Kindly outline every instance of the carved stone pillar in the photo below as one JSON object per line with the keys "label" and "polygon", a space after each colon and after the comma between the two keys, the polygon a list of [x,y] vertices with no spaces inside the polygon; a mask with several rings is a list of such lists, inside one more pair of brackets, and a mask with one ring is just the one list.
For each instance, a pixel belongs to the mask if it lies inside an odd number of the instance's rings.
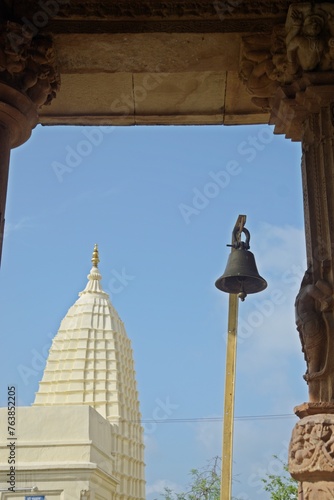
{"label": "carved stone pillar", "polygon": [[294,429],[290,447],[290,473],[300,481],[300,500],[321,498],[325,500],[334,497],[334,433],[332,437],[334,426],[334,322],[333,299],[334,227],[334,124],[333,117],[334,95],[334,85],[311,85],[299,97],[299,106],[303,106],[308,112],[303,124],[302,133],[302,169],[308,270],[305,274],[296,302],[296,313],[297,325],[307,366],[307,371],[304,377],[308,384],[310,403],[294,409],[302,419]]}
{"label": "carved stone pillar", "polygon": [[293,431],[290,447],[289,471],[299,482],[299,500],[328,500],[334,498],[334,266],[334,5],[329,3],[312,3],[290,4],[285,26],[276,27],[271,37],[257,41],[254,35],[244,38],[241,66],[241,76],[253,97],[253,103],[271,111],[270,123],[275,125],[275,133],[282,133],[293,140],[302,142],[302,169],[307,257],[308,267],[296,299],[296,321],[307,368],[305,377],[309,390],[309,401],[294,410],[301,419]]}
{"label": "carved stone pillar", "polygon": [[334,125],[333,117],[334,95],[334,75],[328,72],[321,74],[313,74],[297,81],[292,85],[279,90],[275,98],[271,99],[272,109],[272,123],[276,123],[276,132],[284,131],[293,139],[302,141],[302,169],[307,256],[308,267],[296,299],[296,322],[307,367],[305,377],[309,390],[309,402],[295,409],[296,413],[301,419],[294,429],[290,446],[289,467],[291,475],[300,481],[299,500],[329,499],[334,497],[334,433],[332,438],[334,427],[334,320],[333,301],[334,227]]}
{"label": "carved stone pillar", "polygon": [[10,155],[10,150],[24,143],[30,136],[32,130],[38,122],[38,109],[45,104],[49,104],[55,96],[59,88],[59,76],[56,69],[54,52],[51,38],[39,34],[35,37],[22,26],[16,23],[8,22],[0,26],[0,258],[4,231],[4,218]]}

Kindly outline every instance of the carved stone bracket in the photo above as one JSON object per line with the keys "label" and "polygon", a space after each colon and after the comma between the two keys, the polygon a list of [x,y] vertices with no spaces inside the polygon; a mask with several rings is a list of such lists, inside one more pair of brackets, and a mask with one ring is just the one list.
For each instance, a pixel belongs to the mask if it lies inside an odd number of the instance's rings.
{"label": "carved stone bracket", "polygon": [[[322,74],[327,74],[324,79],[328,83],[334,83],[334,5],[329,3],[316,4],[312,3],[293,3],[289,8],[285,25],[276,26],[271,36],[263,36],[251,35],[243,38],[240,69],[240,75],[252,97],[253,103],[267,110],[272,110],[272,100],[276,94],[276,101],[282,97],[293,98],[297,92],[306,90],[305,80],[314,74],[321,78]],[[289,102],[290,111],[299,112],[299,109],[294,111],[295,103]],[[284,109],[279,111],[279,115],[285,115],[289,110]],[[282,92],[276,92],[282,88]]]}
{"label": "carved stone bracket", "polygon": [[301,141],[306,133],[305,122],[312,114],[319,113],[321,107],[330,106],[334,98],[334,72],[305,73],[303,77],[293,83],[293,84],[278,88],[275,93],[269,100],[271,115],[268,123],[275,126],[275,134],[285,134],[286,137],[294,141]]}
{"label": "carved stone bracket", "polygon": [[56,67],[55,56],[53,45],[51,37],[39,34],[35,36],[22,25],[10,21],[0,25],[0,82],[4,83],[25,94],[35,105],[38,108],[46,104],[50,104],[59,89],[60,83],[60,77]]}
{"label": "carved stone bracket", "polygon": [[283,25],[276,26],[271,36],[267,35],[249,35],[242,39],[242,49],[239,75],[245,84],[249,93],[253,96],[252,99],[253,103],[262,108],[268,110],[270,110],[269,99],[274,96],[277,89],[284,83],[289,83],[291,79],[286,76],[286,57],[285,30]]}

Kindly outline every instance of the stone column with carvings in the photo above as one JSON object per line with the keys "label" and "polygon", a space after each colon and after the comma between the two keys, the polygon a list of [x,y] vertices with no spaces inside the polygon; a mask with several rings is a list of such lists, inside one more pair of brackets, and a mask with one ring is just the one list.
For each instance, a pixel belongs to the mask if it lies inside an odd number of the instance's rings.
{"label": "stone column with carvings", "polygon": [[296,321],[307,368],[305,376],[309,391],[309,401],[296,408],[295,412],[301,419],[293,431],[289,455],[289,471],[299,482],[299,500],[328,500],[334,498],[334,302],[333,298],[334,280],[334,5],[329,3],[297,3],[290,5],[285,25],[277,26],[271,36],[266,39],[266,47],[262,37],[260,46],[258,37],[252,35],[244,38],[241,65],[241,76],[246,84],[255,104],[271,112],[270,124],[275,125],[275,133],[283,133],[292,140],[302,142],[302,168],[307,256],[308,266],[295,302]]}
{"label": "stone column with carvings", "polygon": [[32,130],[38,122],[38,111],[40,107],[51,102],[59,88],[59,75],[56,69],[54,52],[52,40],[49,36],[38,34],[34,37],[25,27],[13,22],[7,22],[0,25],[0,258],[4,231],[4,219],[10,155],[10,150],[24,143],[30,136]]}

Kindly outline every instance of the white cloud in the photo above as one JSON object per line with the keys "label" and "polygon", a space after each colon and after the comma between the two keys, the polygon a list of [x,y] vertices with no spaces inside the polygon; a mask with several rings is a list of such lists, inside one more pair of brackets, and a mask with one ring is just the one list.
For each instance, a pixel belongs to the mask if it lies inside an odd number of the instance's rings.
{"label": "white cloud", "polygon": [[161,494],[165,493],[166,488],[170,489],[175,492],[181,492],[182,490],[182,486],[166,479],[157,479],[154,483],[150,484],[147,484],[146,489],[146,494],[148,495],[157,494]]}
{"label": "white cloud", "polygon": [[[195,433],[195,437],[197,441],[204,450],[207,456],[213,457],[221,454],[220,443],[221,443],[222,425],[222,421],[204,421],[199,422],[191,425]],[[209,417],[220,417],[222,416],[216,415],[210,415]]]}
{"label": "white cloud", "polygon": [[34,222],[35,218],[31,217],[23,216],[19,221],[15,222],[7,222],[6,221],[4,234],[6,238],[10,233],[12,233],[23,230],[24,229],[37,227],[37,224]]}
{"label": "white cloud", "polygon": [[262,479],[268,474],[281,474],[283,470],[283,463],[287,462],[289,440],[294,421],[292,418],[285,420],[251,421],[241,421],[236,423],[235,427],[233,476],[234,480],[234,495],[240,495],[244,494],[246,498],[266,499],[268,494],[264,492]]}
{"label": "white cloud", "polygon": [[304,369],[304,362],[298,335],[296,330],[294,304],[305,267],[302,254],[303,240],[303,231],[289,226],[282,228],[266,224],[264,230],[255,237],[258,245],[257,255],[261,252],[261,266],[260,273],[269,281],[267,290],[256,295],[247,297],[245,302],[240,304],[239,310],[238,345],[238,370],[257,380],[257,385],[255,393],[262,394],[272,391],[289,394],[291,371],[300,371],[300,377]]}
{"label": "white cloud", "polygon": [[[264,492],[262,479],[268,474],[280,474],[282,470],[282,462],[287,463],[287,452],[292,428],[295,422],[294,418],[287,419],[245,420],[236,420],[234,427],[233,477],[233,496],[245,500],[256,498],[260,500],[267,498],[267,493]],[[203,447],[206,456],[217,456],[222,454],[221,443],[221,436],[222,426],[221,422],[202,422],[192,426],[196,439]]]}
{"label": "white cloud", "polygon": [[268,223],[263,223],[259,230],[252,233],[252,237],[250,242],[252,251],[256,254],[256,259],[258,264],[261,268],[260,272],[272,274],[279,272],[283,273],[294,266],[305,265],[305,239],[304,228],[297,228],[287,225],[282,227],[273,225]]}
{"label": "white cloud", "polygon": [[157,453],[159,450],[159,446],[156,437],[150,434],[144,433],[145,455],[147,455],[146,456]]}

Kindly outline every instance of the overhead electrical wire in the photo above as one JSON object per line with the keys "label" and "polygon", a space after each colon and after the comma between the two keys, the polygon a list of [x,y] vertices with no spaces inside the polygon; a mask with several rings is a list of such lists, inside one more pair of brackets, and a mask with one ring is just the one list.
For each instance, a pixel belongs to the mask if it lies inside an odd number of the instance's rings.
{"label": "overhead electrical wire", "polygon": [[[219,422],[223,420],[223,417],[194,417],[192,418],[176,418],[154,419],[142,419],[140,423],[154,423],[158,424],[175,423],[186,423],[209,422]],[[284,414],[262,415],[236,416],[235,420],[260,420],[283,419],[295,417],[296,419],[296,415],[291,413],[292,414]]]}

